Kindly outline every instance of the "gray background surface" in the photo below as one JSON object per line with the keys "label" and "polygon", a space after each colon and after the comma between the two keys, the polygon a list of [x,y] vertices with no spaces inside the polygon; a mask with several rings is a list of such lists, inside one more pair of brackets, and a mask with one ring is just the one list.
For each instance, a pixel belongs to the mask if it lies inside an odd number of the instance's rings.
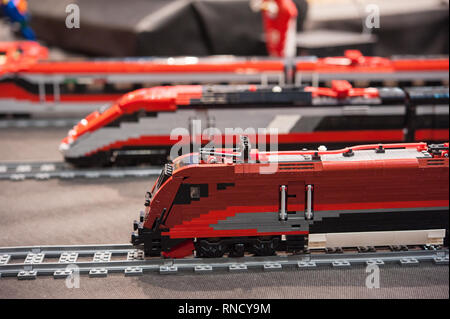
{"label": "gray background surface", "polygon": [[[0,278],[0,298],[285,298],[449,298],[448,266],[421,265],[415,268],[403,268],[399,266],[386,266],[381,268],[380,289],[369,289],[365,287],[366,274],[364,266],[340,271],[328,268],[313,271],[253,272],[237,274],[222,273],[209,275],[190,274],[167,276],[151,274],[136,278],[129,278],[116,274],[94,279],[82,275],[79,289],[67,289],[64,280],[43,277],[33,281],[19,281],[14,278]],[[53,180],[41,182],[31,180],[22,182],[0,181],[0,246],[70,244],[124,243],[128,241],[133,220],[143,206],[145,191],[153,185],[154,179],[143,179]],[[56,148],[68,130],[62,129],[5,129],[0,131],[0,162],[11,160],[61,160]]]}

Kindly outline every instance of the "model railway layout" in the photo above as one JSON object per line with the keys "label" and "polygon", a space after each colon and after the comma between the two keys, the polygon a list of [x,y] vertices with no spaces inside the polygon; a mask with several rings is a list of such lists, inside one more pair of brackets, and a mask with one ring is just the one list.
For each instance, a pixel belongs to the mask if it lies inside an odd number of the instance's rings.
{"label": "model railway layout", "polygon": [[[331,88],[284,86],[231,85],[223,86],[177,86],[142,89],[128,93],[111,106],[91,113],[70,130],[68,136],[62,141],[60,149],[66,161],[77,166],[136,165],[140,163],[165,164],[174,144],[183,146],[188,150],[177,154],[188,153],[191,144],[236,146],[239,134],[247,133],[252,144],[269,149],[276,143],[279,150],[290,150],[302,148],[316,148],[323,144],[335,148],[364,143],[386,143],[422,141],[436,143],[449,141],[449,119],[448,114],[449,90],[445,87],[385,88],[353,88],[348,81],[333,81]],[[277,140],[273,140],[270,131],[276,130]],[[238,129],[229,133],[228,128]]]}
{"label": "model railway layout", "polygon": [[399,56],[388,58],[363,56],[359,51],[349,50],[341,57],[299,57],[293,59],[222,56],[201,58],[191,57],[105,59],[55,61],[47,60],[47,49],[34,42],[0,43],[0,114],[32,115],[58,112],[67,113],[87,113],[115,100],[127,92],[144,87],[172,84],[238,84],[283,85],[287,84],[324,86],[332,80],[349,80],[356,86],[381,86],[448,85],[449,59],[444,56]]}

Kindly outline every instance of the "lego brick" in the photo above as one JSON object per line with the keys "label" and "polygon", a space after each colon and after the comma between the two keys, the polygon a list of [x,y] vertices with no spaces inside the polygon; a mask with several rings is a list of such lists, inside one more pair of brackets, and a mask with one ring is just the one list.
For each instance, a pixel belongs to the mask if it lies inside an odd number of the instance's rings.
{"label": "lego brick", "polygon": [[269,262],[271,263],[265,263],[263,266],[263,270],[266,271],[271,271],[280,270],[282,269],[282,265],[279,263]]}
{"label": "lego brick", "polygon": [[207,273],[212,271],[213,270],[212,266],[208,265],[196,265],[194,268],[194,272],[197,273]]}
{"label": "lego brick", "polygon": [[17,276],[18,279],[21,280],[32,280],[37,278],[37,271],[33,270],[26,271],[24,270],[25,271],[20,271]]}
{"label": "lego brick", "polygon": [[433,260],[435,264],[444,265],[448,265],[449,263],[449,256],[444,256],[446,257],[435,257],[434,260]]}
{"label": "lego brick", "polygon": [[0,255],[0,265],[4,265],[8,264],[9,260],[10,262],[11,256],[7,254],[3,254],[5,255]]}
{"label": "lego brick", "polygon": [[103,252],[97,252],[95,253],[93,258],[93,262],[109,262],[111,260],[111,256],[112,256],[111,252],[105,251]]}
{"label": "lego brick", "polygon": [[300,261],[302,262],[298,262],[297,267],[301,269],[312,269],[317,267],[317,264],[313,261]]}
{"label": "lego brick", "polygon": [[371,259],[367,261],[366,260],[366,265],[384,265],[384,261],[380,259]]}
{"label": "lego brick", "polygon": [[401,266],[415,266],[419,265],[419,261],[415,258],[409,257],[405,257],[407,258],[402,258],[399,262]]}
{"label": "lego brick", "polygon": [[74,263],[76,262],[78,257],[78,253],[74,252],[63,252],[60,257],[59,259],[59,263],[63,263],[68,264]]}
{"label": "lego brick", "polygon": [[125,276],[139,276],[143,274],[143,269],[140,267],[127,267],[124,272]]}
{"label": "lego brick", "polygon": [[164,266],[160,266],[159,271],[160,274],[173,274],[178,272],[178,267],[174,265],[162,265]]}
{"label": "lego brick", "polygon": [[332,262],[332,266],[336,268],[343,268],[350,267],[351,265],[349,261],[345,260],[336,260]]}
{"label": "lego brick", "polygon": [[127,261],[142,260],[144,260],[144,251],[140,250],[133,250],[135,251],[128,252],[127,255]]}
{"label": "lego brick", "polygon": [[24,264],[38,264],[43,262],[45,255],[42,253],[29,253],[26,257]]}
{"label": "lego brick", "polygon": [[231,272],[237,272],[244,271],[248,270],[248,269],[247,265],[243,264],[233,264],[229,266],[228,269]]}
{"label": "lego brick", "polygon": [[64,279],[72,275],[73,271],[71,270],[56,270],[53,275],[54,278],[57,279]]}
{"label": "lego brick", "polygon": [[108,271],[106,268],[94,268],[89,271],[89,277],[94,278],[98,278],[107,277]]}

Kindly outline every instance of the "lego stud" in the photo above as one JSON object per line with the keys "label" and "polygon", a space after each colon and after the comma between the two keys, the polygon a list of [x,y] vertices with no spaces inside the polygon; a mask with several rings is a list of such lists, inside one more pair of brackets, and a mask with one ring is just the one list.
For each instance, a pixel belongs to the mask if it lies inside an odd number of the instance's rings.
{"label": "lego stud", "polygon": [[354,156],[354,153],[352,149],[347,150],[349,151],[343,153],[343,156],[346,157],[350,157]]}
{"label": "lego stud", "polygon": [[376,150],[375,152],[378,153],[385,153],[385,150],[382,145],[379,145],[379,146]]}

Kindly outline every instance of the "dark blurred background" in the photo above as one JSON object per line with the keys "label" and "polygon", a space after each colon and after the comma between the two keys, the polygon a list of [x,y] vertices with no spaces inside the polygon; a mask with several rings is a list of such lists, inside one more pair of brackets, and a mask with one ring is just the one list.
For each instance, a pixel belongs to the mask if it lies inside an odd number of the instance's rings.
{"label": "dark blurred background", "polygon": [[[43,0],[28,0],[32,28],[35,32],[38,39],[51,46],[55,46],[74,52],[94,56],[142,56],[193,55],[200,56],[220,54],[249,55],[267,55],[264,40],[261,13],[252,11],[248,0]],[[299,11],[297,27],[298,31],[297,46],[299,55],[317,55],[321,56],[339,54],[345,49],[352,48],[360,49],[364,53],[384,56],[398,54],[448,54],[449,5],[447,0],[295,0]],[[69,29],[65,27],[66,13],[65,7],[73,2],[80,7],[81,24],[79,29]],[[380,28],[368,30],[364,27],[367,6],[373,4],[378,5],[380,16]]]}

